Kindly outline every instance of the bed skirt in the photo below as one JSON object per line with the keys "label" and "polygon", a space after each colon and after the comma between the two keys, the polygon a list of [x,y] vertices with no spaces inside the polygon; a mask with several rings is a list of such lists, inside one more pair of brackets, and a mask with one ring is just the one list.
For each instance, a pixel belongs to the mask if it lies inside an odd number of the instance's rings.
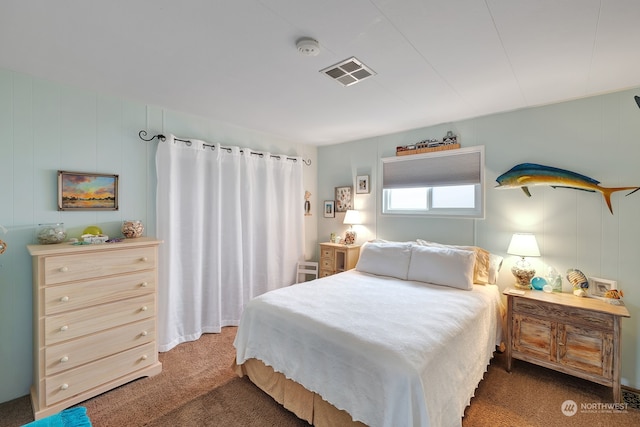
{"label": "bed skirt", "polygon": [[285,408],[293,413],[299,418],[304,420],[317,427],[336,426],[350,426],[365,427],[363,423],[354,421],[346,411],[338,409],[316,393],[308,390],[296,382],[287,378],[282,374],[275,371],[258,359],[253,358],[238,366],[234,360],[232,367],[239,377],[246,376],[257,386]]}

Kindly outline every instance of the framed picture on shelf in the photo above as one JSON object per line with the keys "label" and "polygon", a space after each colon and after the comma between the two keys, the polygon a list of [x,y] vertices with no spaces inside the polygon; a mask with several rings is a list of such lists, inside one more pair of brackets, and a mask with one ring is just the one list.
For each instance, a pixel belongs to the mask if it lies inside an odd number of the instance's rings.
{"label": "framed picture on shelf", "polygon": [[118,175],[62,171],[58,171],[58,210],[64,211],[69,210],[118,210]]}
{"label": "framed picture on shelf", "polygon": [[594,277],[588,277],[589,287],[589,295],[595,297],[604,298],[607,291],[617,289],[617,281],[605,279]]}
{"label": "framed picture on shelf", "polygon": [[335,187],[335,212],[345,212],[348,210],[353,209],[353,188],[350,186],[345,186],[341,187]]}
{"label": "framed picture on shelf", "polygon": [[335,201],[333,200],[325,200],[324,202],[323,217],[326,218],[334,218],[335,216]]}
{"label": "framed picture on shelf", "polygon": [[369,175],[361,175],[356,177],[356,194],[370,194]]}

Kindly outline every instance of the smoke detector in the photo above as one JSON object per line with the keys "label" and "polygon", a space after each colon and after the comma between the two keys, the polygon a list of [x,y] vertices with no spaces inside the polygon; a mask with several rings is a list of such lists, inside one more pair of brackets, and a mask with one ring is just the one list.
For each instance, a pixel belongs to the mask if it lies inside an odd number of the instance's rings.
{"label": "smoke detector", "polygon": [[296,42],[296,46],[298,50],[302,55],[309,56],[317,56],[320,51],[319,43],[314,39],[306,37],[302,37]]}

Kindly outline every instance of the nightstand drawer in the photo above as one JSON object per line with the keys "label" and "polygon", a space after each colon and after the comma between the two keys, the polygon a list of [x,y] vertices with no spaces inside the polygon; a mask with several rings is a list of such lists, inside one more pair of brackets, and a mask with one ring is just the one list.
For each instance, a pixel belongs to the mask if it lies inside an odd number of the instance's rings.
{"label": "nightstand drawer", "polygon": [[323,258],[321,261],[320,268],[329,270],[333,270],[334,268],[334,261],[333,259],[329,259]]}
{"label": "nightstand drawer", "polygon": [[558,321],[570,321],[571,323],[584,325],[590,327],[596,327],[606,329],[612,329],[614,322],[614,317],[610,314],[550,303],[521,298],[514,299],[514,312],[525,313],[546,319],[550,319]]}

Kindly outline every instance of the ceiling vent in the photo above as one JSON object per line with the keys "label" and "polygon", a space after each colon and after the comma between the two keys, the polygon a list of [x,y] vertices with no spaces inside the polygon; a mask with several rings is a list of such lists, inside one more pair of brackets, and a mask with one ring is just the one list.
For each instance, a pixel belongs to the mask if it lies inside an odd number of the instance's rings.
{"label": "ceiling vent", "polygon": [[320,71],[344,86],[350,86],[368,78],[376,74],[373,70],[354,57],[348,59]]}

